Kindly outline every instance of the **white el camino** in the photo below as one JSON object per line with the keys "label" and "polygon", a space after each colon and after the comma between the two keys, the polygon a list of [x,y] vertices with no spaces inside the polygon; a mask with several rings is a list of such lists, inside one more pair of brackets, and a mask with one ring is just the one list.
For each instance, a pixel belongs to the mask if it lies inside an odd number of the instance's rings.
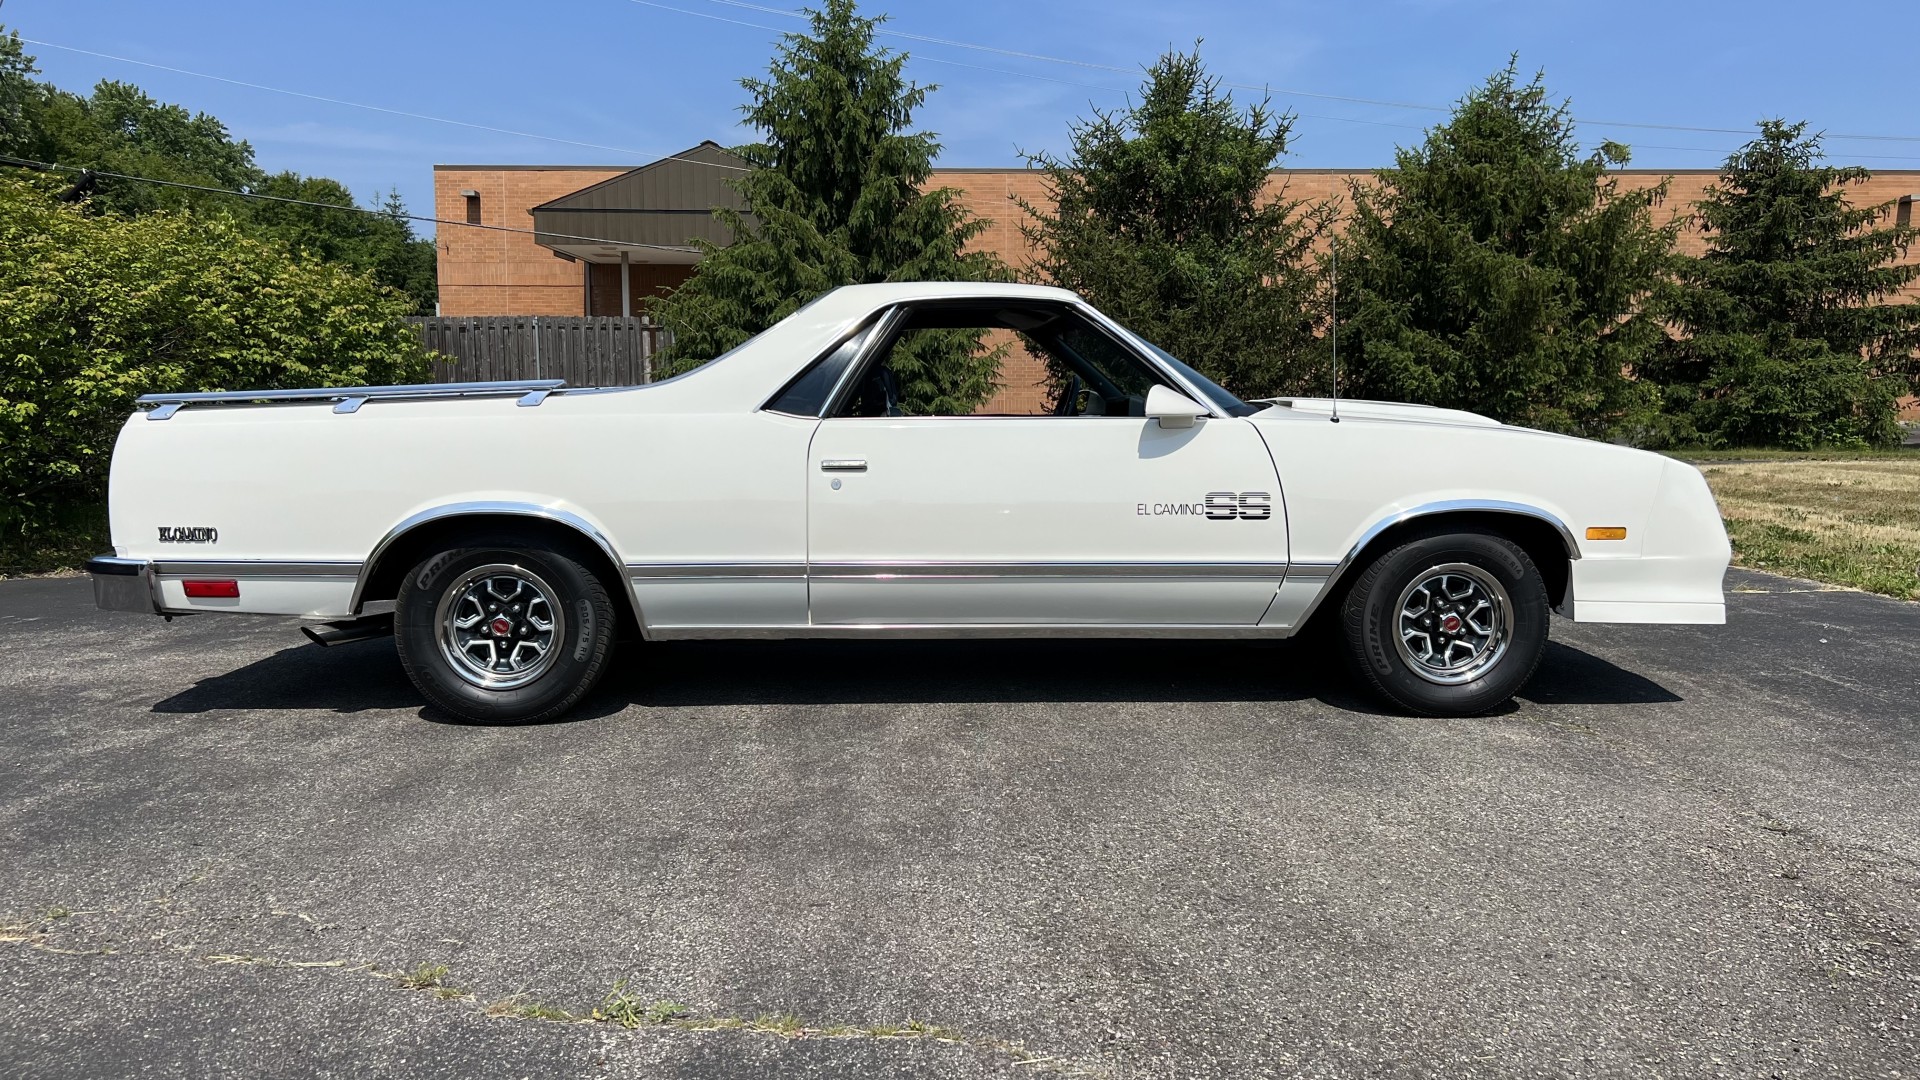
{"label": "white el camino", "polygon": [[[1729,545],[1714,500],[1697,469],[1650,453],[1509,426],[1467,412],[1368,402],[1306,399],[1244,402],[1063,289],[999,284],[907,283],[835,289],[725,356],[680,377],[641,387],[570,389],[554,381],[148,396],[120,432],[111,472],[112,553],[88,564],[101,608],[162,614],[243,613],[306,617],[322,644],[392,633],[410,677],[430,702],[465,719],[500,722],[548,719],[573,706],[612,662],[617,640],[838,637],[1287,637],[1323,625],[1343,639],[1359,678],[1395,707],[1423,715],[1471,715],[1503,704],[1536,670],[1554,610],[1580,623],[1722,623]],[[1054,384],[1035,415],[941,415],[909,397],[890,360],[920,334],[973,327],[1041,359]]]}

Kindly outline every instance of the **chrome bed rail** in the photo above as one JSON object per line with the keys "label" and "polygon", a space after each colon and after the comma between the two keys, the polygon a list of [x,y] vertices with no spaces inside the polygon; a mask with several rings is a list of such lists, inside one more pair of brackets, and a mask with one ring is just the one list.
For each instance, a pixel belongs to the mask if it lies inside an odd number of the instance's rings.
{"label": "chrome bed rail", "polygon": [[538,407],[547,396],[566,387],[564,379],[529,380],[380,386],[150,394],[138,397],[136,406],[148,408],[148,420],[166,420],[184,406],[213,405],[334,402],[334,413],[354,413],[369,400],[379,400],[519,396],[518,406]]}

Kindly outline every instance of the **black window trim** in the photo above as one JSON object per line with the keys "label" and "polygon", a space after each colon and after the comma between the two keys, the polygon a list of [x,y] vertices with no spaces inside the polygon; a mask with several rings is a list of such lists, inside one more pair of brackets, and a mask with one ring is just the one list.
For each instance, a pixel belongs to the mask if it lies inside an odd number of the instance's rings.
{"label": "black window trim", "polygon": [[[961,297],[930,297],[900,302],[884,309],[882,318],[865,326],[875,331],[845,371],[818,419],[1031,419],[1052,420],[1061,418],[1050,416],[1013,417],[999,416],[956,417],[840,417],[836,414],[876,356],[882,343],[888,342],[900,322],[917,306],[948,305],[965,306],[1009,303],[1059,309],[1079,316],[1089,329],[1108,338],[1118,348],[1132,356],[1171,389],[1175,389],[1201,407],[1209,418],[1226,418],[1209,396],[1196,391],[1179,373],[1166,367],[1151,351],[1139,348],[1132,338],[1131,333],[1084,301],[969,296]],[[843,337],[792,380],[789,386],[847,342],[852,336]],[[1075,417],[1075,419],[1139,419],[1134,417]]]}

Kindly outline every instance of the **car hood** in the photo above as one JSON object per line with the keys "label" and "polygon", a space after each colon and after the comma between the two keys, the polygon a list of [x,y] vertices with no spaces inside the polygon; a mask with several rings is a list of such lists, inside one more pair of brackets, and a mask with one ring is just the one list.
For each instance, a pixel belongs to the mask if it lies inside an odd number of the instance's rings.
{"label": "car hood", "polygon": [[[1339,399],[1338,412],[1342,416],[1380,420],[1453,424],[1468,424],[1499,427],[1503,425],[1497,420],[1473,412],[1422,405],[1365,400]],[[1288,397],[1259,399],[1251,403],[1315,415],[1332,416],[1335,402],[1329,398]]]}

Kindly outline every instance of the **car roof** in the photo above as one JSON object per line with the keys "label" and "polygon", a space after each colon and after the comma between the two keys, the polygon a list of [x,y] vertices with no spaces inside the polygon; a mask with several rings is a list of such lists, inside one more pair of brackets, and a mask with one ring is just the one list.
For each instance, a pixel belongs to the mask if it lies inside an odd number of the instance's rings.
{"label": "car roof", "polygon": [[839,287],[827,295],[837,302],[844,301],[852,305],[869,305],[873,307],[918,300],[978,298],[1027,300],[1057,302],[1074,302],[1080,298],[1072,291],[1054,286],[999,282],[924,281],[858,284]]}

